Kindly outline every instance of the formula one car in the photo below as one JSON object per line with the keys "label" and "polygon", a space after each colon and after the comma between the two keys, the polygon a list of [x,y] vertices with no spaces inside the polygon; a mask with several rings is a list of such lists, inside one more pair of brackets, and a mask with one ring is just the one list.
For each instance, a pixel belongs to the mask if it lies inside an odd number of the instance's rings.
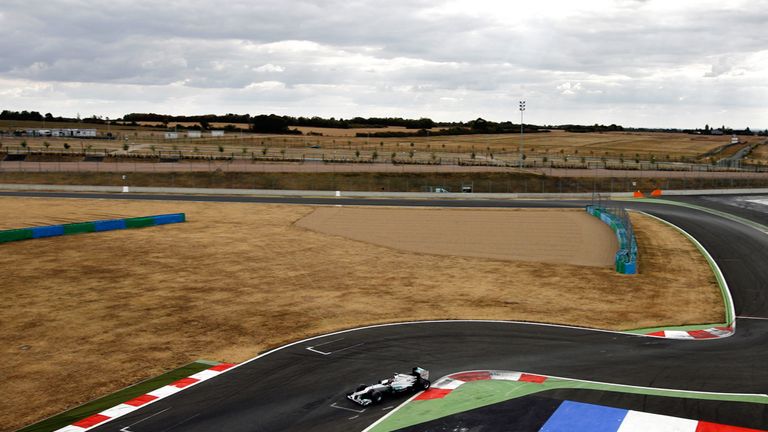
{"label": "formula one car", "polygon": [[416,392],[428,389],[431,384],[429,380],[429,371],[415,366],[410,374],[395,373],[393,378],[380,380],[377,384],[369,385],[362,384],[353,392],[347,394],[347,398],[362,406],[367,406],[381,401],[384,396],[399,394],[409,392]]}

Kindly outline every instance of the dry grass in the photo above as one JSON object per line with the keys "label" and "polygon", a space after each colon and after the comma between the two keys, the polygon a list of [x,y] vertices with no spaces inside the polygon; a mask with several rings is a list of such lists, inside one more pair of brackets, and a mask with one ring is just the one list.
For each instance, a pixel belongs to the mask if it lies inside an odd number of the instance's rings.
{"label": "dry grass", "polygon": [[5,227],[29,220],[91,219],[95,216],[187,212],[189,223],[158,227],[1,244],[0,267],[4,269],[0,316],[0,394],[16,396],[0,398],[0,429],[10,430],[199,358],[240,362],[267,348],[310,335],[371,323],[440,318],[508,319],[553,322],[612,329],[721,321],[723,305],[708,266],[693,246],[675,231],[653,220],[634,216],[641,250],[640,275],[633,277],[617,275],[609,268],[562,265],[412,253],[297,228],[293,223],[314,211],[310,206],[0,198],[0,219]]}
{"label": "dry grass", "polygon": [[[429,159],[432,153],[441,158],[468,157],[473,151],[480,156],[492,154],[496,157],[517,157],[521,137],[515,134],[440,136],[396,138],[354,137],[358,133],[372,133],[385,131],[416,132],[400,127],[343,129],[298,127],[302,132],[321,132],[324,136],[308,136],[230,133],[220,138],[207,137],[194,139],[184,138],[184,133],[180,131],[180,139],[166,140],[162,130],[113,126],[111,131],[119,138],[113,141],[101,140],[78,140],[70,138],[4,138],[5,147],[19,148],[21,141],[27,141],[28,147],[44,150],[43,143],[48,142],[51,150],[61,151],[65,142],[79,150],[81,146],[91,145],[96,150],[120,151],[125,143],[130,144],[131,153],[151,153],[149,146],[154,145],[157,151],[185,150],[217,155],[222,145],[224,154],[260,153],[266,146],[269,156],[281,157],[280,149],[286,149],[289,157],[314,156],[339,156],[352,157],[357,149],[367,158],[376,150],[380,160],[395,152],[403,159],[411,149],[418,153],[416,159]],[[637,155],[647,161],[652,154],[658,160],[693,158],[728,143],[731,137],[664,133],[614,132],[600,133],[572,133],[556,130],[548,133],[526,134],[524,139],[526,155],[530,157],[558,157],[567,155],[573,160],[583,156],[634,159]],[[41,127],[41,122],[15,122],[17,127],[22,123],[27,127]],[[80,127],[97,127],[103,134],[107,126],[81,124]],[[14,127],[14,122],[0,121],[0,128]],[[52,123],[48,127],[62,127],[70,125]],[[321,146],[320,150],[312,150],[308,146]],[[195,123],[178,123],[189,127]],[[213,124],[219,128],[226,124]]]}
{"label": "dry grass", "polygon": [[753,150],[747,158],[750,162],[757,162],[763,164],[768,164],[768,140],[765,140]]}

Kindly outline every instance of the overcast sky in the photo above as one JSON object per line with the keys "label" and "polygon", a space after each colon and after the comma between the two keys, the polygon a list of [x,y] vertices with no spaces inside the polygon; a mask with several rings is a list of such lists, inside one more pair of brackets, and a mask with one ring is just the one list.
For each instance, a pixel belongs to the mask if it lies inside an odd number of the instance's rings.
{"label": "overcast sky", "polygon": [[480,118],[519,121],[518,100],[527,99],[526,122],[541,124],[598,123],[645,127],[702,127],[706,124],[768,129],[768,0],[583,0],[577,1],[531,0],[386,1],[184,0],[147,1],[131,0],[1,0],[0,5],[0,109],[33,110],[68,116],[77,114],[117,117],[133,111],[178,114],[270,113],[325,117],[380,116],[425,117],[446,121]]}

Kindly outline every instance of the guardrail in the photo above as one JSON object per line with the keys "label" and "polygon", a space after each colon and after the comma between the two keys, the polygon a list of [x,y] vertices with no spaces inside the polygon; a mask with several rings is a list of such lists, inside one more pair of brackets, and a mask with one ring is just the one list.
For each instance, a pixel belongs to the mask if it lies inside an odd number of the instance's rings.
{"label": "guardrail", "polygon": [[637,261],[638,255],[638,250],[636,240],[631,222],[625,208],[610,208],[594,205],[586,205],[586,211],[610,226],[617,236],[619,243],[619,250],[615,256],[615,270],[620,273],[625,274],[636,274],[638,269]]}
{"label": "guardrail", "polygon": [[0,231],[0,243],[76,234],[146,227],[185,222],[186,220],[184,213],[176,213],[141,217],[95,221],[33,227]]}

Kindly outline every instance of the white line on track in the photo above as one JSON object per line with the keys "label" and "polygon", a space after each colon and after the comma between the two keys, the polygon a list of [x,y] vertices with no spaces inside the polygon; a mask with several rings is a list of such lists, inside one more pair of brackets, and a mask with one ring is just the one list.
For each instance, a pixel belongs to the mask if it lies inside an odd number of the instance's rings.
{"label": "white line on track", "polygon": [[315,348],[335,342],[337,342],[345,338],[340,338],[331,341],[316,345],[305,348],[308,350],[325,356],[340,352],[359,346],[363,345],[365,343],[360,343],[345,347],[334,351],[330,351],[326,352],[315,349]]}
{"label": "white line on track", "polygon": [[405,401],[389,412],[385,415],[380,418],[363,430],[362,432],[368,432],[376,426],[381,423],[386,419],[390,417],[403,407],[409,403],[423,392],[418,392],[413,395]]}
{"label": "white line on track", "polygon": [[740,319],[759,320],[768,320],[768,318],[764,317],[760,317],[744,316],[738,316],[736,317]]}
{"label": "white line on track", "polygon": [[357,410],[349,408],[338,406],[334,403],[328,406],[330,406],[330,407],[343,410],[354,412],[360,414],[366,411],[364,410],[366,409],[361,410]]}
{"label": "white line on track", "polygon": [[121,432],[134,432],[129,430],[129,428],[142,422],[158,415],[170,410],[170,407],[163,410],[153,414],[138,421],[130,425],[120,429]]}

